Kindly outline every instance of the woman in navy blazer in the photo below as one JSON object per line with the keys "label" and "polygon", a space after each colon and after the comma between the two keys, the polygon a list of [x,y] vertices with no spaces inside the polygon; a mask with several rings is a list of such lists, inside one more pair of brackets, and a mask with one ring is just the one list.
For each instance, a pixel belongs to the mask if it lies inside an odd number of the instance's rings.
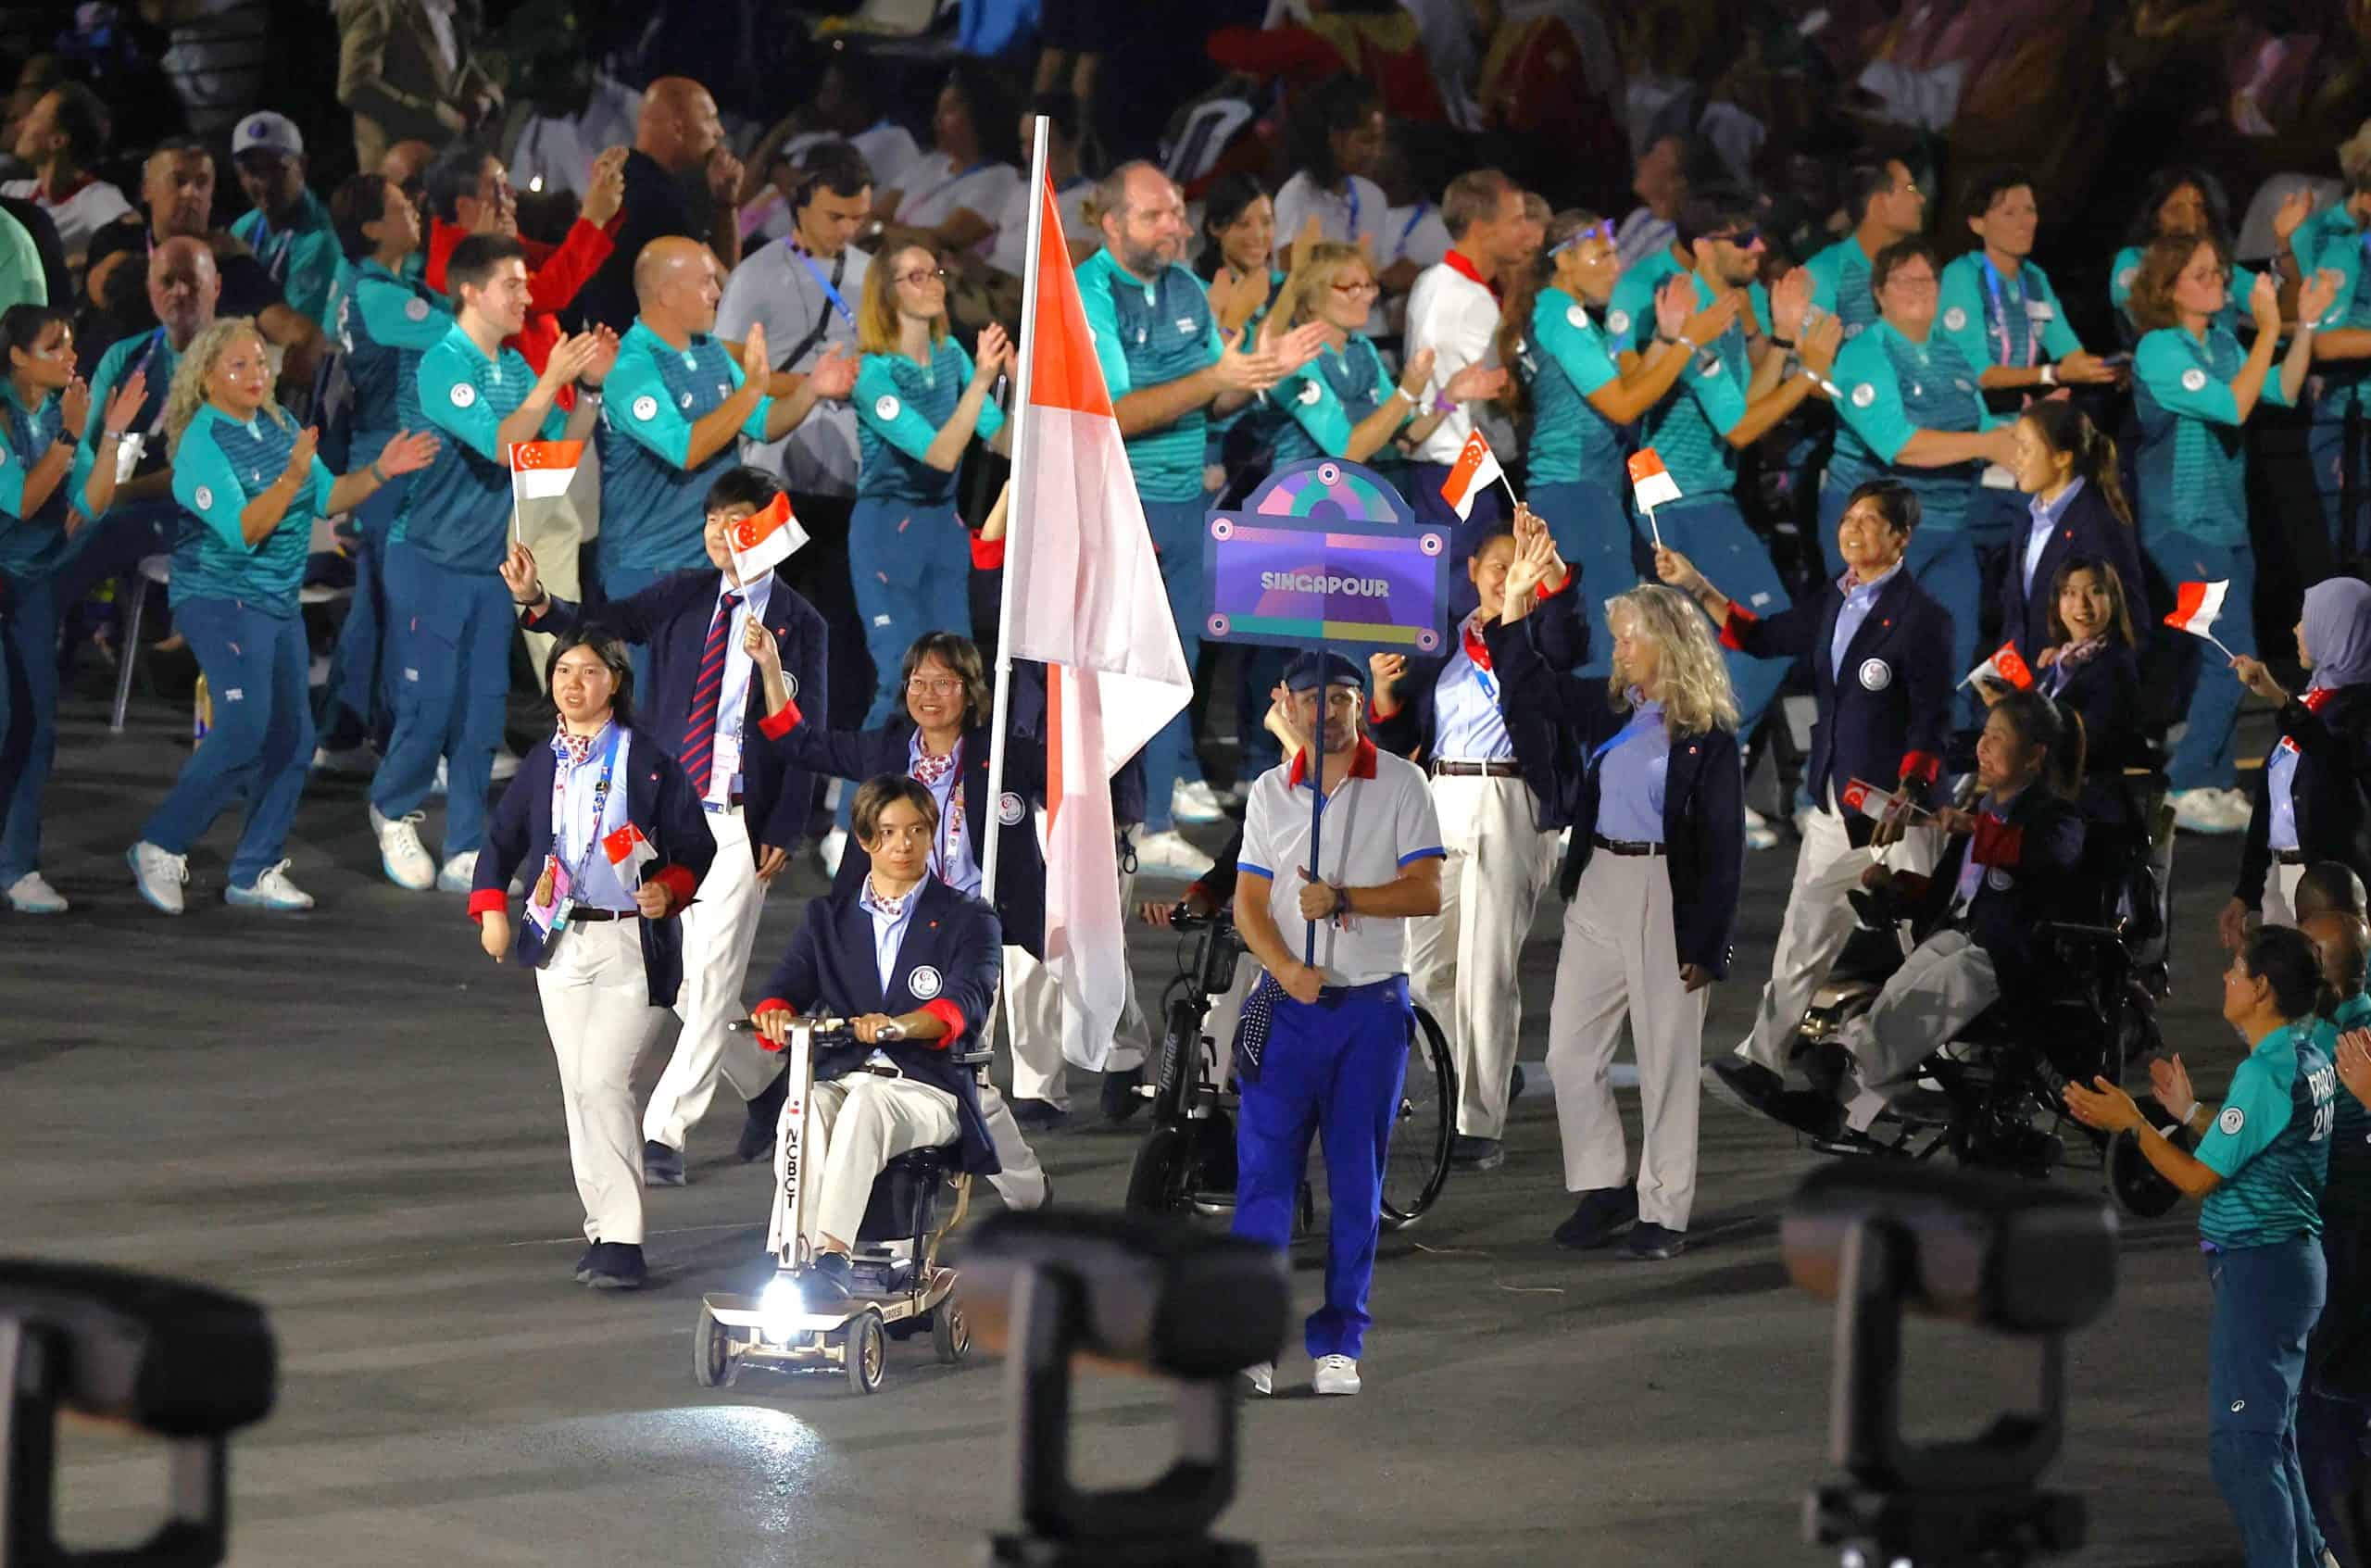
{"label": "woman in navy blazer", "polygon": [[611,637],[583,633],[560,644],[549,667],[549,693],[560,715],[552,742],[531,749],[493,815],[469,905],[486,953],[499,963],[513,947],[507,888],[523,866],[534,876],[515,951],[533,968],[562,1086],[571,1160],[591,1246],[576,1263],[576,1278],[596,1288],[635,1287],[644,1282],[639,1123],[631,1077],[635,1060],[653,1040],[682,980],[682,936],[675,919],[710,867],[716,849],[706,817],[680,766],[631,727],[632,673],[625,645]]}
{"label": "woman in navy blazer", "polygon": [[[1558,811],[1574,830],[1559,885],[1568,901],[1549,1021],[1549,1071],[1555,1090],[1567,1186],[1579,1201],[1555,1235],[1567,1247],[1601,1247],[1630,1226],[1625,1257],[1666,1260],[1681,1251],[1693,1201],[1705,987],[1726,972],[1745,847],[1737,708],[1722,656],[1702,619],[1685,596],[1665,586],[1639,586],[1608,601],[1612,675],[1603,684],[1554,670],[1541,655],[1529,627],[1537,585],[1557,567],[1552,541],[1543,536],[1529,541],[1508,577],[1503,615],[1484,633],[1518,753],[1530,752],[1557,777]],[[1625,1182],[1626,1150],[1607,1073],[1626,1017],[1639,1065],[1645,1137],[1636,1183]]]}
{"label": "woman in navy blazer", "polygon": [[2024,410],[2013,431],[2016,482],[2028,497],[2030,523],[2013,540],[2001,590],[2001,632],[2030,667],[2051,643],[2052,584],[2065,561],[2078,556],[2109,561],[2124,585],[2135,618],[2146,622],[2149,613],[2136,530],[2121,484],[2115,442],[2070,402],[2039,401]]}
{"label": "woman in navy blazer", "polygon": [[[2089,822],[2118,824],[2133,821],[2134,811],[2122,777],[2126,767],[2147,765],[2151,759],[2142,723],[2141,683],[2128,588],[2114,565],[2104,558],[2077,555],[2064,559],[2049,587],[2049,639],[2033,662],[2037,688],[2083,722],[2087,779],[2076,804]],[[2012,688],[1986,680],[1977,686],[1988,706],[1999,703]]]}

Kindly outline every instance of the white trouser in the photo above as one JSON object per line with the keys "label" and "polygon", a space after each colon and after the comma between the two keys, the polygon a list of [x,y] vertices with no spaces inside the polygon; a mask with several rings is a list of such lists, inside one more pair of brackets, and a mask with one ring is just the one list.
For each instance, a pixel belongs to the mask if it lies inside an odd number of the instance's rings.
{"label": "white trouser", "polygon": [[1009,1210],[1028,1210],[1043,1206],[1048,1195],[1048,1181],[1040,1161],[1025,1139],[1004,1098],[993,1085],[980,1085],[978,1094],[988,1134],[1001,1167],[999,1173],[986,1178]]}
{"label": "white trouser", "polygon": [[1849,1126],[1865,1132],[1921,1063],[1999,998],[2001,992],[1992,959],[1963,931],[1942,931],[1915,947],[1887,983],[1866,1013],[1850,1021],[1840,1038],[1854,1065],[1843,1090]]}
{"label": "white trouser", "polygon": [[[948,1145],[960,1135],[956,1102],[949,1093],[916,1080],[852,1073],[842,1079],[813,1085],[802,1180],[821,1183],[808,1201],[806,1239],[811,1252],[824,1236],[853,1248],[875,1180],[890,1159],[914,1149]],[[781,1252],[788,1222],[784,1198],[784,1161],[792,1139],[776,1137],[775,1198],[769,1233],[768,1250]],[[784,1105],[785,1120],[797,1110],[795,1094]]]}
{"label": "white trouser", "polygon": [[1520,778],[1439,776],[1431,781],[1446,853],[1439,913],[1408,922],[1407,960],[1414,997],[1444,1026],[1459,1078],[1458,1133],[1494,1140],[1502,1136],[1522,1018],[1518,962],[1539,900],[1556,868],[1556,834],[1538,830],[1533,794]]}
{"label": "white trouser", "polygon": [[1547,1067],[1554,1088],[1568,1191],[1580,1192],[1622,1185],[1627,1170],[1626,1141],[1607,1074],[1626,1018],[1639,1073],[1644,1133],[1637,1183],[1640,1219],[1683,1232],[1688,1223],[1696,1179],[1701,1035],[1710,988],[1688,992],[1680,979],[1667,860],[1663,857],[1618,856],[1601,848],[1595,852],[1566,910],[1551,1007]]}
{"label": "white trouser", "polygon": [[1923,872],[1934,863],[1939,834],[1933,828],[1912,828],[1901,842],[1884,850],[1851,847],[1844,818],[1833,807],[1804,813],[1800,848],[1770,974],[1749,1035],[1737,1047],[1737,1054],[1773,1072],[1786,1072],[1786,1053],[1813,996],[1855,926],[1855,915],[1847,897],[1872,865],[1883,864],[1897,872]]}
{"label": "white trouser", "polygon": [[650,1005],[638,918],[611,922],[571,924],[562,932],[549,963],[536,973],[538,990],[559,1074],[573,1172],[590,1241],[639,1245],[644,1237],[640,1154],[631,1076],[638,1056],[651,1044],[666,1016]]}
{"label": "white trouser", "polygon": [[2302,864],[2283,864],[2277,861],[2271,867],[2262,899],[2260,915],[2262,924],[2292,926],[2298,923],[2294,907],[2296,890],[2307,867]]}
{"label": "white trouser", "polygon": [[758,881],[743,809],[738,808],[707,814],[717,849],[710,869],[699,884],[696,898],[681,914],[684,972],[674,1010],[683,1025],[678,1041],[644,1111],[643,1138],[682,1151],[691,1130],[705,1116],[721,1075],[745,1103],[765,1090],[782,1070],[780,1059],[765,1051],[758,1035],[730,1032],[728,1025],[746,1015],[742,996],[767,888]]}
{"label": "white trouser", "polygon": [[1010,1056],[1014,1098],[1044,1100],[1059,1106],[1067,1106],[1063,1053],[1065,1008],[1060,986],[1051,972],[1018,945],[1003,947],[1003,972],[997,1013],[1007,1050]]}

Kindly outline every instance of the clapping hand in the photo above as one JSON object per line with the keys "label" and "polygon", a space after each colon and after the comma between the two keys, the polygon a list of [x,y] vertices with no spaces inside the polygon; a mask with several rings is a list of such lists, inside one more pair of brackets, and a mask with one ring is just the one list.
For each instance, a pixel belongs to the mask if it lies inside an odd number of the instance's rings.
{"label": "clapping hand", "polygon": [[[103,426],[107,433],[120,436],[128,431],[144,398],[145,389],[144,370],[135,370],[119,383],[109,396],[104,410]],[[68,428],[80,428],[69,420]]]}
{"label": "clapping hand", "polygon": [[2064,1098],[2074,1118],[2087,1126],[2110,1133],[2139,1128],[2146,1122],[2132,1097],[2102,1075],[2095,1076],[2089,1088],[2070,1080],[2064,1092]]}
{"label": "clapping hand", "polygon": [[[2260,333],[2278,333],[2281,322],[2277,284],[2269,271],[2256,273],[2248,307]],[[2315,320],[2319,313],[2305,313],[2304,320]],[[2304,303],[2304,293],[2300,294],[2301,313]],[[2328,301],[2325,296],[2321,307],[2327,309]],[[2315,285],[2309,282],[2305,288],[2312,289]]]}
{"label": "clapping hand", "polygon": [[2349,1091],[2360,1101],[2371,1106],[2371,1035],[2351,1031],[2340,1037],[2336,1057],[2336,1066],[2341,1081]]}
{"label": "clapping hand", "polygon": [[2196,1110],[2197,1100],[2185,1067],[2178,1053],[2167,1059],[2155,1059],[2149,1064],[2152,1095],[2163,1108],[2180,1124],[2187,1124]]}
{"label": "clapping hand", "polygon": [[1833,315],[1824,315],[1816,323],[1804,331],[1797,340],[1797,354],[1803,365],[1823,379],[1831,375],[1836,358],[1843,341],[1843,330],[1841,320]]}
{"label": "clapping hand", "polygon": [[2283,198],[2272,219],[2272,229],[2276,240],[2285,245],[2297,229],[2312,213],[2316,204],[2315,194],[2309,187],[2300,186],[2292,190]]}
{"label": "clapping hand", "polygon": [[1374,686],[1374,705],[1377,708],[1397,706],[1390,700],[1398,684],[1405,675],[1406,662],[1404,655],[1386,652],[1376,652],[1369,655],[1370,670]]}
{"label": "clapping hand", "polygon": [[1008,370],[1012,361],[1013,348],[1011,341],[1000,324],[991,321],[980,330],[977,340],[972,384],[993,386],[996,377]]}
{"label": "clapping hand", "polygon": [[743,338],[741,346],[740,364],[745,384],[754,383],[762,386],[772,370],[763,322],[752,321]]}
{"label": "clapping hand", "polygon": [[308,426],[300,430],[292,446],[291,455],[280,481],[284,483],[300,484],[309,476],[316,455],[318,441],[318,428]]}
{"label": "clapping hand", "polygon": [[424,470],[433,463],[440,448],[439,439],[432,431],[401,431],[383,446],[376,458],[381,473],[390,478]]}
{"label": "clapping hand", "polygon": [[[2340,273],[2334,270],[2321,268],[2302,284],[2297,298],[2300,321],[2309,324],[2318,323],[2336,300],[2343,281]],[[2270,282],[2269,274],[2260,275],[2259,283]]]}
{"label": "clapping hand", "polygon": [[844,402],[852,393],[859,365],[858,358],[846,352],[840,345],[831,345],[809,370],[808,379],[819,398]]}
{"label": "clapping hand", "polygon": [[1323,351],[1326,343],[1326,329],[1322,322],[1309,321],[1288,332],[1278,332],[1277,318],[1273,313],[1262,325],[1259,344],[1260,351],[1274,359],[1279,379],[1298,370]]}
{"label": "clapping hand", "polygon": [[1220,358],[1212,368],[1221,389],[1233,393],[1251,393],[1263,391],[1283,377],[1275,356],[1263,348],[1247,353],[1243,346],[1244,332],[1239,329],[1223,339]]}
{"label": "clapping hand", "polygon": [[71,377],[60,394],[61,430],[63,438],[69,441],[87,427],[91,400],[89,385],[81,376]]}
{"label": "clapping hand", "polygon": [[1805,311],[1810,305],[1813,288],[1811,276],[1805,269],[1798,267],[1788,270],[1769,291],[1774,324],[1778,335],[1797,341],[1800,350]]}
{"label": "clapping hand", "polygon": [[1445,395],[1450,402],[1459,403],[1496,397],[1503,391],[1508,380],[1508,372],[1502,368],[1485,367],[1477,364],[1462,368],[1449,378],[1445,388]]}
{"label": "clapping hand", "polygon": [[591,328],[585,335],[595,340],[584,367],[579,370],[578,379],[589,386],[599,388],[614,367],[621,345],[619,335],[611,329],[604,325]]}

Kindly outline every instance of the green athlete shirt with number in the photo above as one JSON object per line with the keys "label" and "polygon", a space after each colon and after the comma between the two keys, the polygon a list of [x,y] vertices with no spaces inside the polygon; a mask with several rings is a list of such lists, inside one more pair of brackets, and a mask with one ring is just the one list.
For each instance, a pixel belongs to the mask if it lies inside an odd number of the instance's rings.
{"label": "green athlete shirt with number", "polygon": [[2204,1242],[2228,1250],[2320,1236],[2338,1087],[2333,1054],[2337,1033],[2327,1022],[2310,1018],[2274,1030],[2238,1065],[2226,1099],[2198,1146],[2197,1158],[2223,1179],[2202,1205],[2199,1227]]}

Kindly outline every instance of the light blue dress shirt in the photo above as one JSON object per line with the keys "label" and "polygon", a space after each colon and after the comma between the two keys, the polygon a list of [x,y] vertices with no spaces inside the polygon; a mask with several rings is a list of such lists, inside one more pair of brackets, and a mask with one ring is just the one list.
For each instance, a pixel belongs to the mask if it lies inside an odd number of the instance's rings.
{"label": "light blue dress shirt", "polygon": [[2294,782],[2301,756],[2293,742],[2284,738],[2272,752],[2265,764],[2267,791],[2271,810],[2267,833],[2267,847],[2274,851],[2300,849],[2293,796]]}
{"label": "light blue dress shirt", "polygon": [[1831,642],[1831,678],[1840,680],[1840,668],[1852,639],[1870,613],[1878,596],[1893,576],[1903,570],[1903,561],[1898,560],[1892,568],[1865,583],[1857,583],[1850,570],[1838,579],[1838,585],[1843,594],[1843,602],[1837,619]]}
{"label": "light blue dress shirt", "polygon": [[1467,652],[1461,636],[1436,680],[1434,756],[1438,759],[1482,761],[1512,759],[1515,751],[1500,709],[1501,687],[1494,673],[1476,665]]}
{"label": "light blue dress shirt", "polygon": [[866,875],[858,901],[872,917],[877,970],[884,998],[888,990],[897,957],[922,888],[919,884],[893,904],[876,893],[872,875]]}
{"label": "light blue dress shirt", "polygon": [[[934,873],[959,891],[977,895],[984,876],[972,847],[976,839],[975,823],[954,822],[952,807],[962,783],[961,741],[958,742],[954,763],[935,782],[926,784],[937,807],[939,825],[932,857]],[[924,755],[922,734],[918,729],[910,742],[910,772]]]}
{"label": "light blue dress shirt", "polygon": [[2038,495],[2029,500],[2030,526],[2023,554],[2021,571],[2026,594],[2029,598],[2033,591],[2035,575],[2042,554],[2069,505],[2086,483],[2079,477],[2072,480],[2053,503],[2044,503]]}
{"label": "light blue dress shirt", "polygon": [[[565,780],[561,810],[556,814],[556,852],[573,883],[568,896],[579,905],[621,912],[635,910],[635,900],[597,842],[626,825],[631,733],[613,724],[594,744],[584,762],[571,767],[565,759],[556,759]],[[609,784],[597,822],[594,815],[594,799],[612,737],[617,749],[609,770]]]}
{"label": "light blue dress shirt", "polygon": [[1638,702],[1627,725],[1594,753],[1600,772],[1596,834],[1611,840],[1659,844],[1664,841],[1665,786],[1670,743],[1661,702]]}

